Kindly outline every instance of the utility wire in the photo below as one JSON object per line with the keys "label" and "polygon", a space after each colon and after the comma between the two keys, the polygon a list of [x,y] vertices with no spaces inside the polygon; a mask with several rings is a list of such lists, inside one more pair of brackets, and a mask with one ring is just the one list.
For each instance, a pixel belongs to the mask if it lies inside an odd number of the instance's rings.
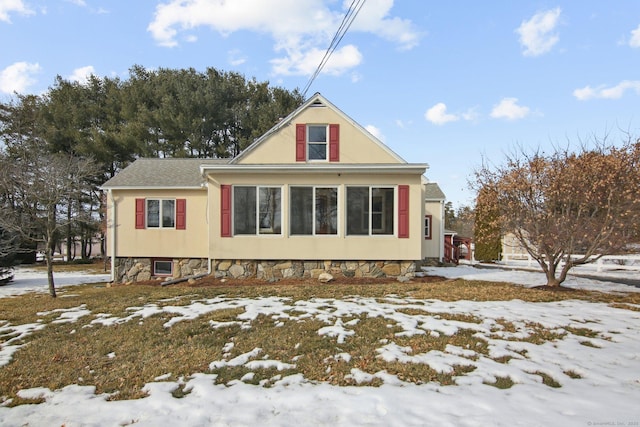
{"label": "utility wire", "polygon": [[344,17],[323,57],[315,71],[307,83],[302,93],[304,99],[307,92],[314,81],[324,67],[350,27],[366,1],[367,0],[352,0],[352,1]]}

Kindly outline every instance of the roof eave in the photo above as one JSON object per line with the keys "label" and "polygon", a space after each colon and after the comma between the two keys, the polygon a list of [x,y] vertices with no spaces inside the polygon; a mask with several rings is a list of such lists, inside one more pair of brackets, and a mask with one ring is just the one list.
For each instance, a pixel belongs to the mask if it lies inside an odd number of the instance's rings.
{"label": "roof eave", "polygon": [[101,190],[201,190],[206,189],[206,185],[203,183],[197,186],[105,186],[97,187]]}
{"label": "roof eave", "polygon": [[211,173],[271,173],[275,174],[290,173],[299,173],[303,172],[312,173],[348,173],[369,174],[373,173],[378,174],[423,174],[428,168],[428,164],[411,164],[407,163],[397,164],[393,164],[339,165],[311,165],[306,164],[296,165],[287,164],[249,165],[238,164],[232,165],[201,165],[200,169],[202,174]]}

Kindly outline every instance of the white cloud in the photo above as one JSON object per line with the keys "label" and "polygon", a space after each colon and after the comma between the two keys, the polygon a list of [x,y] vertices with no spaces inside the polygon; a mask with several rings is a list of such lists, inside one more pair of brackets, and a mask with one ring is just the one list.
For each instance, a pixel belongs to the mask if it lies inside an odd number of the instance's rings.
{"label": "white cloud", "polygon": [[517,105],[518,98],[504,98],[496,105],[495,105],[490,114],[491,118],[514,120],[521,119],[529,115],[530,111],[529,107],[521,106]]}
{"label": "white cloud", "polygon": [[639,26],[635,29],[631,31],[631,38],[629,42],[629,45],[634,48],[640,48],[640,25],[637,25]]}
{"label": "white cloud", "polygon": [[12,23],[9,16],[10,13],[17,13],[25,15],[33,14],[34,12],[26,6],[22,0],[0,0],[0,21],[4,21],[8,23]]}
{"label": "white cloud", "polygon": [[11,94],[15,92],[19,93],[23,93],[32,85],[37,82],[33,76],[41,71],[41,66],[37,63],[17,62],[0,71],[0,92]]}
{"label": "white cloud", "polygon": [[426,111],[425,116],[426,120],[434,124],[438,125],[442,125],[447,123],[459,120],[459,116],[452,114],[447,113],[447,109],[446,104],[442,103],[438,103]]}
{"label": "white cloud", "polygon": [[526,56],[538,56],[550,51],[553,46],[558,42],[559,37],[553,32],[558,23],[561,12],[560,7],[543,12],[536,13],[529,21],[523,21],[516,31],[520,36],[520,42],[524,49],[523,54]]}
{"label": "white cloud", "polygon": [[[289,51],[288,56],[281,58],[277,58],[270,61],[276,74],[283,75],[310,75],[314,73],[319,63],[325,55],[325,51],[317,48],[311,48],[305,52],[299,51]],[[351,44],[335,50],[325,65],[322,72],[326,74],[335,75],[339,75],[352,68],[358,65],[362,62],[362,55],[356,47]]]}
{"label": "white cloud", "polygon": [[[388,16],[394,4],[394,0],[370,0],[363,6],[358,15],[351,28],[354,31],[371,32],[383,38],[399,44],[401,49],[408,50],[418,45],[420,36],[419,32],[415,29],[413,23],[409,20]],[[344,2],[345,5],[352,2],[350,0]]]}
{"label": "white cloud", "polygon": [[368,132],[375,136],[375,137],[381,141],[384,141],[385,138],[381,131],[376,127],[372,125],[369,125],[365,126],[365,128]]}
{"label": "white cloud", "polygon": [[236,49],[235,49],[228,51],[228,60],[231,65],[235,67],[244,64],[247,60],[246,56],[242,54],[241,50]]}
{"label": "white cloud", "polygon": [[476,122],[480,119],[480,115],[477,110],[477,107],[472,107],[462,114],[462,118],[467,121],[472,121]]}
{"label": "white cloud", "polygon": [[88,80],[91,75],[95,75],[95,71],[94,66],[87,66],[75,69],[72,73],[68,78],[68,80],[77,82],[83,85],[87,84]]}
{"label": "white cloud", "polygon": [[402,120],[398,119],[395,120],[396,126],[397,126],[402,129],[406,128],[405,127],[405,123]]}
{"label": "white cloud", "polygon": [[[342,9],[334,9],[336,2],[332,0],[240,0],[221,2],[213,2],[206,0],[170,0],[157,5],[154,17],[147,29],[158,44],[168,47],[178,46],[178,37],[182,32],[203,26],[208,27],[224,36],[243,30],[269,34],[274,39],[274,51],[284,53],[284,57],[275,58],[271,62],[275,73],[283,75],[309,75],[313,73],[341,22],[350,1],[341,2]],[[402,48],[410,49],[418,43],[419,34],[415,30],[411,21],[389,16],[394,0],[373,0],[365,4],[349,30],[371,33],[396,43]],[[335,52],[323,72],[329,74],[340,74],[360,64],[363,56],[355,45],[341,47]]]}
{"label": "white cloud", "polygon": [[596,88],[592,88],[591,86],[586,86],[582,88],[574,90],[573,94],[577,99],[582,101],[592,99],[618,99],[622,97],[627,90],[635,91],[636,93],[640,94],[640,80],[630,81],[632,80],[624,80],[616,85],[608,88],[604,86],[600,86]]}
{"label": "white cloud", "polygon": [[76,5],[82,7],[86,7],[87,5],[85,1],[86,0],[67,0],[68,2]]}

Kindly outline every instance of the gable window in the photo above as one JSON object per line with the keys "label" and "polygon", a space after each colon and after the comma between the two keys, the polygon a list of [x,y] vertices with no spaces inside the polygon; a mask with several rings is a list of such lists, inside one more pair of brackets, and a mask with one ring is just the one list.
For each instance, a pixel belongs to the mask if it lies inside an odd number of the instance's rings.
{"label": "gable window", "polygon": [[337,235],[337,220],[338,216],[337,209],[337,188],[333,187],[291,187],[290,194],[290,229],[291,235]]}
{"label": "gable window", "polygon": [[424,224],[424,231],[425,239],[432,239],[432,215],[425,215]]}
{"label": "gable window", "polygon": [[281,189],[277,187],[245,186],[233,186],[233,223],[234,235],[277,234],[281,234]]}
{"label": "gable window", "polygon": [[308,160],[327,160],[327,125],[307,125],[307,143],[308,151],[307,156]]}
{"label": "gable window", "polygon": [[393,235],[394,231],[394,188],[390,187],[347,187],[347,235]]}
{"label": "gable window", "polygon": [[340,159],[340,128],[339,124],[302,124],[296,124],[296,133],[295,156],[297,162],[314,161],[321,161],[338,162]]}

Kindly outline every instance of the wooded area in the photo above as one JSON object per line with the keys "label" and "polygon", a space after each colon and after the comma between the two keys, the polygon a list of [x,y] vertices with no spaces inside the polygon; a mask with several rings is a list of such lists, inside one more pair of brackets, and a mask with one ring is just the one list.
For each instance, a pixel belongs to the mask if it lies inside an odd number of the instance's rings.
{"label": "wooded area", "polygon": [[[175,157],[226,158],[235,156],[303,102],[301,94],[251,79],[235,72],[223,72],[210,67],[203,72],[192,69],[168,69],[148,70],[140,66],[133,66],[127,79],[91,76],[86,85],[58,78],[45,94],[39,95],[15,94],[10,101],[0,104],[0,168],[3,178],[0,183],[0,207],[3,219],[0,223],[0,260],[5,266],[13,262],[17,244],[21,249],[33,252],[38,244],[52,254],[55,247],[66,247],[66,259],[89,258],[90,241],[97,235],[103,234],[104,207],[98,186],[139,157]],[[72,254],[76,239],[80,242],[81,254]],[[33,215],[29,228],[25,227],[25,215]],[[50,220],[39,223],[35,218],[46,218]]]}

